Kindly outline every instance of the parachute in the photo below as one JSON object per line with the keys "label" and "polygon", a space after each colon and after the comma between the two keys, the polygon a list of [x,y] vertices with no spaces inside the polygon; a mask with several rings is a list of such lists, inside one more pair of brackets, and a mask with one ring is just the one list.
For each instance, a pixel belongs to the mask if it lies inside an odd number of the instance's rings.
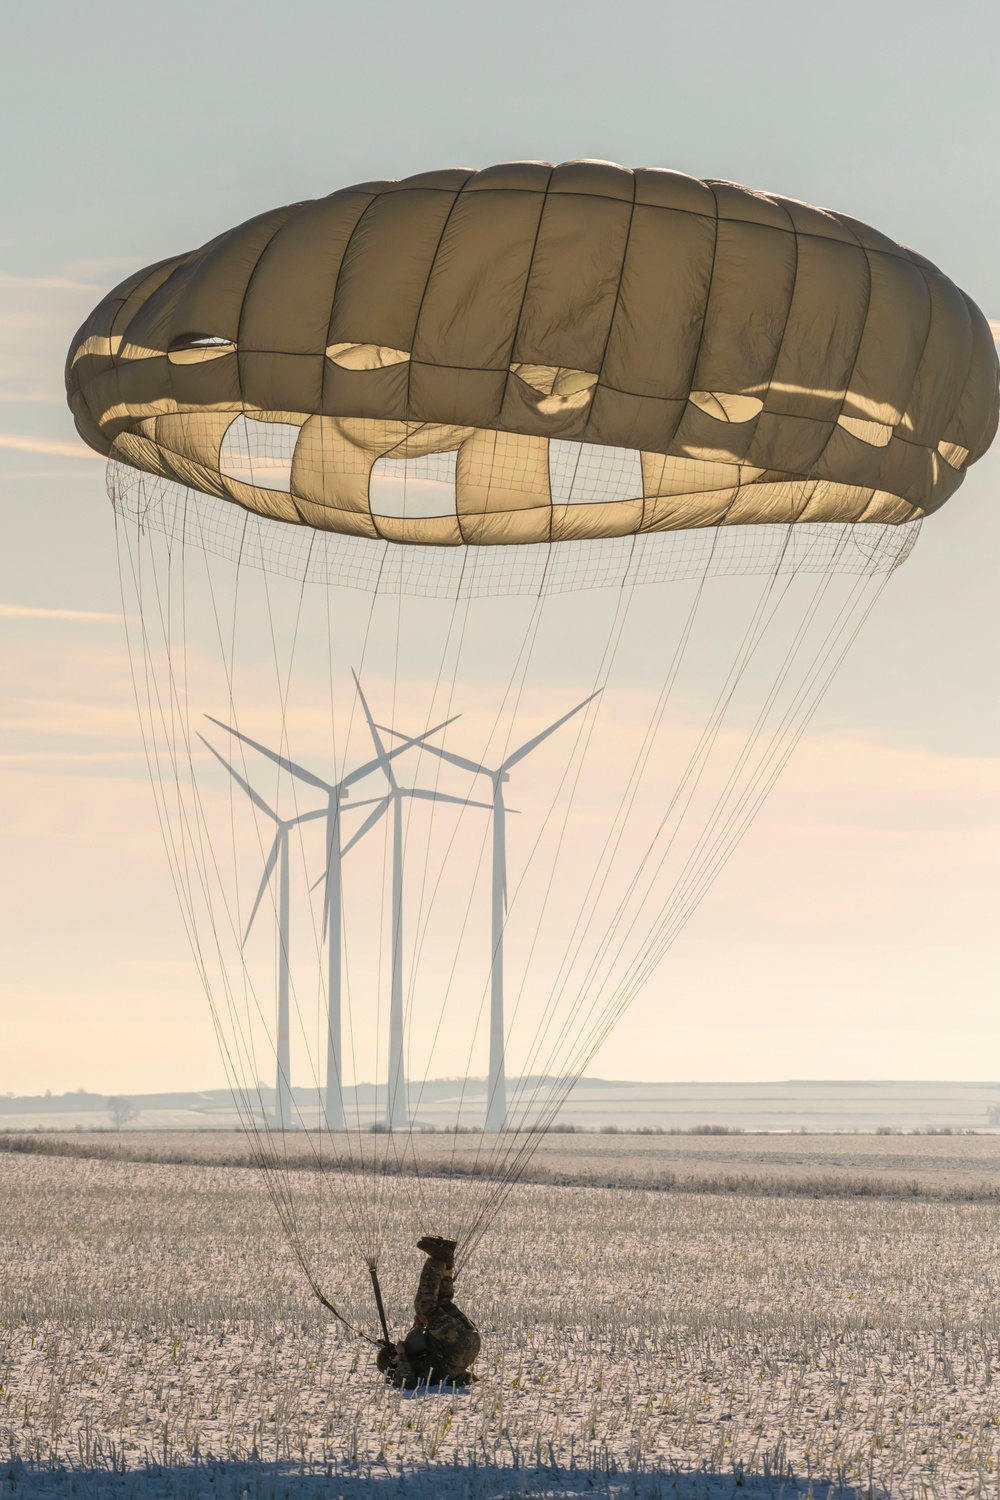
{"label": "parachute", "polygon": [[[417,1227],[458,1238],[466,1264],[585,1068],[634,997],[651,983],[673,1005],[665,954],[741,842],[888,578],[994,436],[998,414],[996,350],[982,312],[929,262],[849,217],[723,182],[588,161],[508,164],[369,183],[260,215],[202,246],[139,272],[103,299],[72,342],[67,393],[81,436],[108,459],[136,693],[170,866],[232,1086],[274,1202],[313,1289],[330,1302],[329,1224],[345,1224],[373,1272],[393,1240]],[[737,878],[753,888],[753,859],[743,858]]]}

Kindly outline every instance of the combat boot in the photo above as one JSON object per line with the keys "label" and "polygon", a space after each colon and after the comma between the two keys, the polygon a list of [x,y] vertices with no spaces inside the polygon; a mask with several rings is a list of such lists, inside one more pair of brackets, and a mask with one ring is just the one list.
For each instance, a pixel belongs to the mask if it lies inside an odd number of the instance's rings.
{"label": "combat boot", "polygon": [[442,1262],[449,1267],[453,1267],[458,1242],[438,1236],[423,1236],[417,1243],[417,1248],[432,1258]]}

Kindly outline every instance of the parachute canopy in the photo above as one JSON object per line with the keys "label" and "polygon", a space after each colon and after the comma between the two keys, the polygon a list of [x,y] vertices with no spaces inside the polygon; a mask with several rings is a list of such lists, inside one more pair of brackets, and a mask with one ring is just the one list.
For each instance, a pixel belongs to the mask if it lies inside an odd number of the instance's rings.
{"label": "parachute canopy", "polygon": [[198,249],[140,271],[106,296],[78,333],[67,361],[68,396],[80,432],[91,447],[133,466],[275,519],[360,537],[436,545],[535,543],[726,525],[912,521],[942,506],[992,439],[997,423],[997,357],[987,322],[975,304],[930,262],[847,216],[729,184],[665,171],[578,160],[558,166],[522,162],[363,184],[259,215]]}

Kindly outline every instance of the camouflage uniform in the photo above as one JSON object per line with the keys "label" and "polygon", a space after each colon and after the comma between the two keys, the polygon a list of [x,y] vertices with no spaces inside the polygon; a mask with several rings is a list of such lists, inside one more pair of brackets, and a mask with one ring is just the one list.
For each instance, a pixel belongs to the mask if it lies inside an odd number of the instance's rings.
{"label": "camouflage uniform", "polygon": [[452,1273],[442,1261],[428,1257],[422,1269],[414,1302],[415,1311],[427,1337],[428,1352],[423,1355],[398,1354],[388,1373],[389,1381],[403,1388],[412,1389],[422,1382],[451,1381],[466,1377],[481,1348],[480,1336],[473,1322],[455,1305]]}

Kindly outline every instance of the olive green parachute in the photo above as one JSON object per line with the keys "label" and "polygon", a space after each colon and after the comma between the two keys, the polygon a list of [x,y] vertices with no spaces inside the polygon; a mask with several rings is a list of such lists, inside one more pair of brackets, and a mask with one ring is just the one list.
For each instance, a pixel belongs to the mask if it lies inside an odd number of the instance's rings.
{"label": "olive green parachute", "polygon": [[139,272],[103,299],[73,341],[66,378],[80,435],[99,452],[269,517],[360,537],[436,545],[534,543],[703,527],[801,522],[909,522],[941,507],[988,446],[997,426],[997,358],[988,324],[977,306],[927,260],[847,216],[726,183],[579,160],[555,167],[529,161],[363,184],[257,216],[196,250]]}

